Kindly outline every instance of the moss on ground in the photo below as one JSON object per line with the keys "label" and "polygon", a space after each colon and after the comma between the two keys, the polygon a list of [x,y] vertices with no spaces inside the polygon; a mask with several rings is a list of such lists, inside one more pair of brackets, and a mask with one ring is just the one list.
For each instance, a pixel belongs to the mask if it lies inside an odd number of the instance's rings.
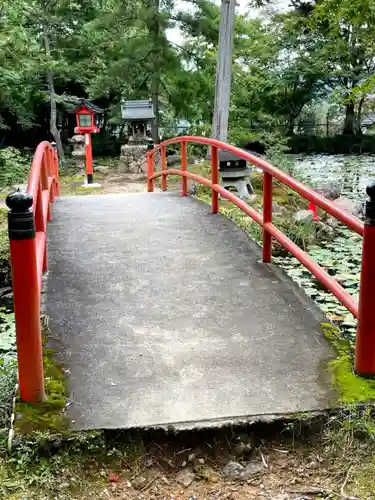
{"label": "moss on ground", "polygon": [[[104,192],[104,187],[84,187],[83,185],[84,179],[83,175],[71,174],[67,175],[63,173],[60,177],[60,190],[62,196],[75,195],[79,195],[100,194]],[[100,183],[106,178],[105,174],[99,173],[95,173],[94,181]]]}
{"label": "moss on ground", "polygon": [[340,403],[346,405],[362,403],[367,403],[375,401],[375,380],[360,377],[355,374],[353,370],[354,358],[353,350],[349,342],[343,339],[338,328],[329,323],[323,323],[321,327],[327,339],[331,342],[335,349],[337,354],[337,358],[329,363],[329,368],[332,378],[332,383],[338,394]]}
{"label": "moss on ground", "polygon": [[68,421],[64,415],[64,411],[67,400],[67,393],[65,385],[65,378],[63,368],[54,358],[54,352],[50,349],[44,346],[43,355],[43,359],[45,386],[45,399],[43,402],[36,404],[18,402],[16,406],[16,412],[17,418],[15,424],[16,433],[27,435],[33,432],[48,431],[57,431],[63,433],[69,430]]}

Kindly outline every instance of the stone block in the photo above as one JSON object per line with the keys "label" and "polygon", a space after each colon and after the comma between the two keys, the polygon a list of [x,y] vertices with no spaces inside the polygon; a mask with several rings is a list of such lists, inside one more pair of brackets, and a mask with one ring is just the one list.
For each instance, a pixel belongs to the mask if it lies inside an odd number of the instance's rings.
{"label": "stone block", "polygon": [[127,144],[121,147],[121,152],[120,159],[118,167],[118,172],[129,173],[142,173],[147,171],[147,160],[146,162],[147,145],[137,145]]}

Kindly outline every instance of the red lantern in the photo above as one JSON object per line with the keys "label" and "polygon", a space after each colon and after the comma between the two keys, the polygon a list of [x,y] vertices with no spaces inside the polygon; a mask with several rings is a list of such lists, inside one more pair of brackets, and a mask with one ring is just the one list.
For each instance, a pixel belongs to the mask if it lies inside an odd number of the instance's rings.
{"label": "red lantern", "polygon": [[84,105],[79,106],[81,107],[75,109],[77,127],[75,129],[75,133],[83,134],[88,133],[95,133],[99,132],[99,128],[96,127],[95,122],[95,113]]}
{"label": "red lantern", "polygon": [[93,184],[93,166],[92,157],[91,134],[99,132],[99,128],[95,125],[100,124],[100,118],[103,114],[103,110],[95,105],[90,100],[82,99],[77,107],[73,111],[76,117],[76,122],[77,126],[75,127],[74,132],[85,136],[85,145],[86,167],[86,180],[88,185]]}

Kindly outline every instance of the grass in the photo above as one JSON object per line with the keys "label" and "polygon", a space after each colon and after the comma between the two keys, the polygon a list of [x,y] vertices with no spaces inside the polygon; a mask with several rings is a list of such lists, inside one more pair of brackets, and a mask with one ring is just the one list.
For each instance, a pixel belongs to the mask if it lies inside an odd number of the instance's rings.
{"label": "grass", "polygon": [[[83,175],[78,175],[75,173],[73,174],[64,174],[60,176],[60,188],[62,196],[77,195],[81,195],[100,194],[104,192],[104,187],[83,187],[84,179]],[[95,173],[94,181],[99,183],[105,179],[105,174],[99,173]]]}
{"label": "grass", "polygon": [[86,498],[87,493],[93,494],[97,491],[103,490],[107,482],[106,468],[111,467],[113,461],[103,450],[103,443],[102,436],[91,433],[77,434],[72,440],[62,444],[59,438],[49,433],[39,433],[33,433],[33,437],[22,441],[11,457],[0,459],[0,498],[5,498],[13,500],[30,499],[48,500],[52,498]]}

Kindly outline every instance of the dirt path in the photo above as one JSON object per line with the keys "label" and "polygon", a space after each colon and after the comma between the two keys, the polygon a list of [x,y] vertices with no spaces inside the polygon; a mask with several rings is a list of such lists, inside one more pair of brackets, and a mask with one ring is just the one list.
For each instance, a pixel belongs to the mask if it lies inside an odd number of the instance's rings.
{"label": "dirt path", "polygon": [[110,173],[103,181],[103,193],[107,194],[116,193],[132,193],[147,192],[147,181],[145,175],[131,174]]}
{"label": "dirt path", "polygon": [[346,414],[344,418],[310,419],[278,422],[271,424],[259,424],[248,427],[178,433],[159,431],[84,433],[72,435],[64,442],[58,437],[44,433],[33,436],[16,448],[10,460],[0,454],[0,498],[11,500],[158,500],[312,500],[320,499],[341,500],[375,500],[375,479],[374,442],[369,432],[374,426],[373,420],[364,414]]}
{"label": "dirt path", "polygon": [[63,175],[60,178],[61,195],[80,195],[122,193],[132,193],[147,192],[147,183],[145,175],[119,173],[114,170],[108,170],[108,172],[104,174],[100,173],[95,174],[94,180],[99,186],[90,187],[90,185],[84,186],[82,175],[67,176]]}

